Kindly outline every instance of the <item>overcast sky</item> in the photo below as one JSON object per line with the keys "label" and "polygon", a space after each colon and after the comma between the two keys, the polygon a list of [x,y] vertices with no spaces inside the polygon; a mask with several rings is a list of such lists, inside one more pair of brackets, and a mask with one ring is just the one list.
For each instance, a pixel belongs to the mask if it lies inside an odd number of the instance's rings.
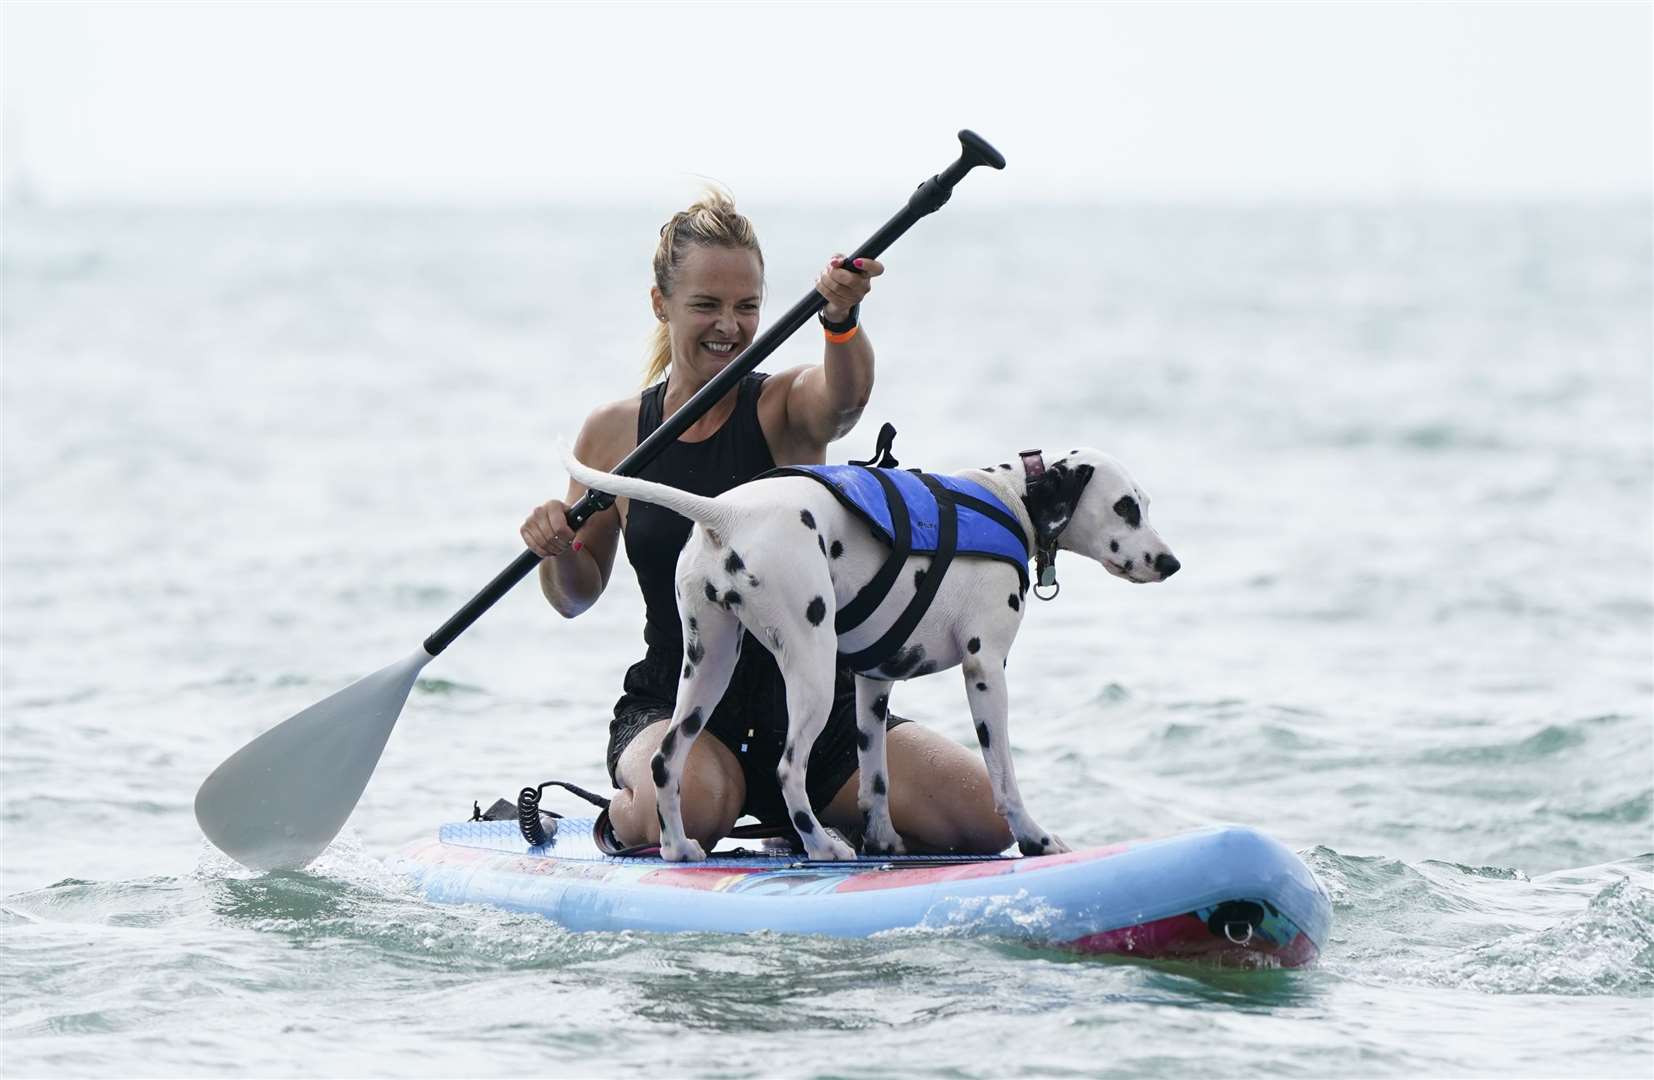
{"label": "overcast sky", "polygon": [[678,198],[689,175],[715,177],[749,200],[884,196],[947,163],[957,127],[974,127],[1010,158],[1001,193],[1012,198],[1648,195],[1651,183],[1654,27],[1648,3],[1291,5],[725,5],[75,4],[60,1],[4,5],[5,179],[53,200],[109,198]]}

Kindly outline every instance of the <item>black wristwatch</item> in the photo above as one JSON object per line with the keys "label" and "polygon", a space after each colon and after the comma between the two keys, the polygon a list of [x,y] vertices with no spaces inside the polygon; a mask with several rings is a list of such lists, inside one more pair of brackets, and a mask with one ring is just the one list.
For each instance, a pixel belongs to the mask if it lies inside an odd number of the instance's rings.
{"label": "black wristwatch", "polygon": [[825,330],[832,333],[839,334],[845,333],[857,326],[859,322],[859,303],[851,307],[845,320],[841,322],[832,322],[827,319],[824,309],[818,313],[818,318]]}

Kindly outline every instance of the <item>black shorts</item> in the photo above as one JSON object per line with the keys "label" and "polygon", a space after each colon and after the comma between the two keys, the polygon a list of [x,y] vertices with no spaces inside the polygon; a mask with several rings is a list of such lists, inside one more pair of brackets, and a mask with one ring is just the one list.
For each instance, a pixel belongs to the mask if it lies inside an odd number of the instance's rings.
{"label": "black shorts", "polygon": [[[776,776],[786,737],[787,717],[784,682],[768,650],[749,635],[744,635],[740,657],[723,698],[704,729],[730,749],[740,763],[747,787],[743,811],[765,824],[786,824],[789,818]],[[606,762],[612,782],[619,788],[618,761],[629,743],[649,725],[672,716],[682,660],[652,647],[646,657],[628,670],[610,728]],[[812,806],[819,814],[858,769],[854,680],[847,668],[838,669],[834,699],[828,722],[814,744],[808,765],[806,790]],[[886,719],[887,731],[909,721],[891,714]]]}

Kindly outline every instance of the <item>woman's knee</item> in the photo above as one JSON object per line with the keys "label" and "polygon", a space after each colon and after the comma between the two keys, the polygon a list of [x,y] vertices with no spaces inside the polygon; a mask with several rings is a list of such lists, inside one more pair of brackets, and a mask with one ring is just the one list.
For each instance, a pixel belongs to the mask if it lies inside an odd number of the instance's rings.
{"label": "woman's knee", "polygon": [[[708,847],[727,834],[740,815],[745,798],[745,782],[738,763],[728,750],[711,737],[702,737],[693,743],[679,782],[680,802],[685,833]],[[658,843],[659,837],[656,796],[650,765],[670,722],[660,721],[641,732],[622,755],[618,770],[622,788],[611,801],[610,816],[618,840],[629,845]]]}
{"label": "woman's knee", "polygon": [[994,854],[1007,848],[1013,839],[1004,819],[995,809],[991,783],[979,754],[917,724],[905,724],[892,730],[887,746],[891,775],[891,813],[895,828],[915,846],[927,850]]}

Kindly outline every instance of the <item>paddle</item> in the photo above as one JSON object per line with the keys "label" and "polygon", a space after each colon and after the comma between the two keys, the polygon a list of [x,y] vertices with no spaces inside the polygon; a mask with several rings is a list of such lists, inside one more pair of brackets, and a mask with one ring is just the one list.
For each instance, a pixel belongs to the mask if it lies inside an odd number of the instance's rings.
{"label": "paddle", "polygon": [[[263,733],[223,762],[204,781],[195,798],[196,820],[210,841],[240,863],[257,870],[301,867],[320,854],[342,828],[365,788],[420,670],[542,561],[533,551],[525,551],[410,655],[362,679]],[[825,298],[814,288],[612,470],[623,475],[635,474],[704,414],[739,381],[826,304]],[[921,218],[943,207],[955,186],[976,165],[1004,168],[1004,158],[976,133],[961,130],[961,156],[943,172],[921,183],[904,208],[847,258],[875,258]],[[594,514],[611,505],[614,497],[589,492],[566,511],[570,528],[577,530]]]}

